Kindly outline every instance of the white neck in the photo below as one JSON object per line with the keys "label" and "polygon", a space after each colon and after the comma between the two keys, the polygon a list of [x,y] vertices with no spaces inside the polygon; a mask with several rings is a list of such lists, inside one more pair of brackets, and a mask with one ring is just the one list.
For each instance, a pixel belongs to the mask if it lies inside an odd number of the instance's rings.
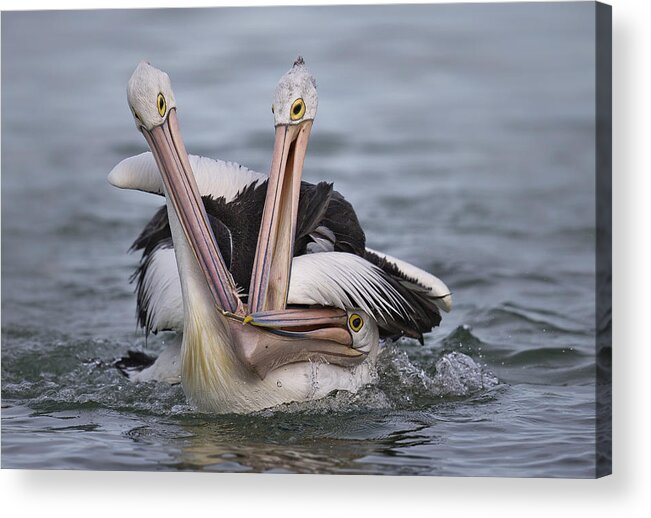
{"label": "white neck", "polygon": [[200,410],[219,413],[229,412],[244,413],[259,410],[290,401],[302,401],[321,398],[334,390],[345,390],[354,391],[373,380],[375,375],[373,366],[377,352],[377,339],[374,349],[369,355],[369,360],[354,368],[348,369],[320,362],[302,362],[286,365],[272,371],[262,380],[244,366],[236,356],[232,345],[233,339],[227,319],[217,310],[193,251],[185,236],[177,215],[166,195],[169,219],[181,284],[184,312],[184,331],[181,352],[181,374],[183,389],[189,401]]}
{"label": "white neck", "polygon": [[168,196],[166,196],[169,220],[179,273],[184,307],[184,328],[181,355],[182,382],[184,390],[190,402],[201,408],[220,406],[230,407],[238,398],[234,391],[251,376],[237,358],[233,350],[231,333],[226,320],[216,308],[202,272]]}

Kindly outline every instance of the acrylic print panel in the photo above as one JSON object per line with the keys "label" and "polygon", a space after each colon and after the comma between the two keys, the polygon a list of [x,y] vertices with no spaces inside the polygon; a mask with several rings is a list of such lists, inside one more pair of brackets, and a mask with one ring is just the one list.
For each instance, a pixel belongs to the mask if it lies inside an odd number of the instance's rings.
{"label": "acrylic print panel", "polygon": [[[2,13],[2,468],[181,470],[301,473],[548,477],[591,477],[610,473],[610,7],[585,2],[571,3],[25,12]],[[277,312],[266,316],[243,307],[227,318],[215,309],[210,289],[230,275],[205,276],[189,238],[210,236],[198,199],[169,187],[172,228],[161,195],[116,188],[106,180],[115,164],[149,149],[134,125],[134,111],[162,147],[160,135],[177,117],[188,153],[235,162],[282,180],[297,171],[296,167],[271,168],[276,132],[304,132],[284,152],[296,166],[316,100],[309,80],[274,91],[299,54],[317,81],[318,103],[302,173],[308,183],[329,182],[353,206],[368,247],[405,262],[386,264],[365,250],[352,213],[327,186],[303,188],[297,226],[306,225],[310,206],[318,209],[308,233],[296,241],[288,299],[299,312],[285,311],[281,274]],[[207,207],[218,248],[205,249],[212,262],[218,249],[240,285],[248,282],[265,196],[244,198],[237,186]],[[240,187],[254,178],[244,170],[190,158],[190,167],[175,167],[146,155],[123,166],[122,186],[161,191],[162,180],[190,182],[194,170],[202,195],[222,188],[229,177]],[[153,70],[138,77],[138,92],[127,105],[126,83],[142,59],[169,73],[174,92]],[[329,305],[327,325],[291,327],[290,319],[315,314],[309,305]],[[156,213],[160,224],[150,242],[154,249],[126,251]],[[141,265],[152,276],[140,297],[129,279]],[[314,333],[338,337],[329,357]],[[171,357],[155,377],[147,364],[161,354]],[[278,344],[282,333],[292,333],[269,358],[263,347]],[[184,225],[175,219],[185,209],[198,217]],[[185,315],[179,285],[179,271],[187,287]],[[164,381],[135,382],[128,378],[159,377]],[[300,29],[287,38],[287,22]],[[251,357],[242,351],[262,343]],[[290,78],[306,72],[299,63]],[[139,324],[161,329],[147,334]],[[172,244],[182,258],[178,270]],[[277,206],[291,207],[291,195]],[[356,329],[371,330],[362,340]]]}

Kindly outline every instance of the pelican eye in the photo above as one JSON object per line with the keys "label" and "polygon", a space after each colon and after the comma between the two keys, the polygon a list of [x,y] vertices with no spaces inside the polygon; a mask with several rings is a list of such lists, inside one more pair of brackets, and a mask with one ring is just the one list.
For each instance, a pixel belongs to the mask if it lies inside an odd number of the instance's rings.
{"label": "pelican eye", "polygon": [[354,313],[350,315],[349,319],[349,323],[350,327],[354,332],[359,332],[363,325],[363,320],[361,316],[355,313]]}
{"label": "pelican eye", "polygon": [[271,109],[273,115],[275,112],[274,105],[272,104]]}
{"label": "pelican eye", "polygon": [[164,117],[166,110],[167,107],[165,98],[162,93],[159,93],[158,96],[157,101],[157,105],[158,111],[161,117]]}
{"label": "pelican eye", "polygon": [[293,104],[290,111],[290,117],[292,121],[300,120],[304,116],[306,108],[305,103],[302,98],[298,98]]}

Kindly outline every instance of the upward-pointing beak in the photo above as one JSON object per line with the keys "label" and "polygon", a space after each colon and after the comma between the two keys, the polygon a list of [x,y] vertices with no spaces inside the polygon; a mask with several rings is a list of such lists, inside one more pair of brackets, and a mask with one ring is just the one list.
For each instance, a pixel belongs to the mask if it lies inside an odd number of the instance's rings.
{"label": "upward-pointing beak", "polygon": [[176,115],[176,109],[172,108],[163,124],[150,130],[143,128],[141,130],[155,158],[164,183],[166,195],[172,203],[187,239],[193,251],[217,306],[221,311],[236,314],[243,314],[242,304],[238,296],[233,279],[224,262],[209,224],[205,210],[180,132]]}
{"label": "upward-pointing beak", "polygon": [[303,163],[312,120],[297,126],[277,128],[272,166],[259,238],[254,270],[258,283],[252,292],[259,308],[264,304],[266,312],[249,307],[247,316],[214,238],[179,129],[175,109],[171,109],[163,124],[150,130],[141,129],[155,157],[165,188],[165,193],[178,217],[186,238],[195,256],[219,311],[226,314],[235,353],[245,365],[263,379],[270,370],[291,363],[311,361],[322,361],[346,367],[358,365],[367,355],[352,347],[352,338],[346,326],[346,312],[332,308],[285,309],[293,248]]}
{"label": "upward-pointing beak", "polygon": [[264,208],[257,245],[249,292],[248,305],[250,313],[272,310],[280,310],[285,308],[288,294],[292,260],[294,253],[294,243],[303,165],[313,121],[308,120],[296,125],[280,125],[276,128],[274,149]]}

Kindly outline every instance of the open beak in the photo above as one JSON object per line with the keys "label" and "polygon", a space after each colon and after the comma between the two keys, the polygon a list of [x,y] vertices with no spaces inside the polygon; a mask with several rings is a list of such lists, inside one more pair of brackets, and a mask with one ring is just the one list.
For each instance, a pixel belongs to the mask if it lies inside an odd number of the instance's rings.
{"label": "open beak", "polygon": [[256,313],[261,311],[285,309],[289,286],[292,259],[294,254],[294,243],[303,165],[313,121],[307,120],[297,125],[279,125],[276,129],[273,155],[265,202],[251,280],[248,301],[249,313]]}
{"label": "open beak", "polygon": [[245,319],[245,323],[249,323],[254,326],[271,330],[279,335],[306,339],[325,340],[352,347],[352,338],[347,327],[347,311],[335,308],[315,308],[311,309],[297,308],[292,308],[283,310],[258,312],[248,315]]}
{"label": "open beak", "polygon": [[243,314],[242,304],[238,296],[233,279],[224,262],[209,224],[203,203],[201,199],[180,132],[176,115],[176,109],[172,108],[163,124],[150,130],[143,128],[141,130],[154,156],[163,179],[167,196],[171,201],[187,239],[193,251],[217,306],[224,312],[236,314]]}
{"label": "open beak", "polygon": [[209,224],[208,220],[179,130],[175,109],[171,109],[164,124],[149,130],[141,129],[152,151],[164,182],[166,195],[171,202],[219,310],[226,315],[237,357],[262,379],[273,369],[296,362],[319,361],[349,367],[359,364],[367,355],[353,348],[345,311],[333,308],[286,309],[302,171],[312,120],[297,126],[282,126],[277,128],[271,171],[257,248],[247,314],[238,296],[233,279],[224,262]]}
{"label": "open beak", "polygon": [[344,310],[332,308],[310,308],[308,309],[289,309],[277,311],[267,311],[248,315],[244,320],[245,325],[237,324],[230,320],[232,333],[239,337],[240,346],[236,351],[241,361],[262,379],[273,369],[296,362],[324,362],[345,367],[352,367],[359,364],[367,357],[366,353],[353,348],[351,335],[347,328],[347,314]]}

